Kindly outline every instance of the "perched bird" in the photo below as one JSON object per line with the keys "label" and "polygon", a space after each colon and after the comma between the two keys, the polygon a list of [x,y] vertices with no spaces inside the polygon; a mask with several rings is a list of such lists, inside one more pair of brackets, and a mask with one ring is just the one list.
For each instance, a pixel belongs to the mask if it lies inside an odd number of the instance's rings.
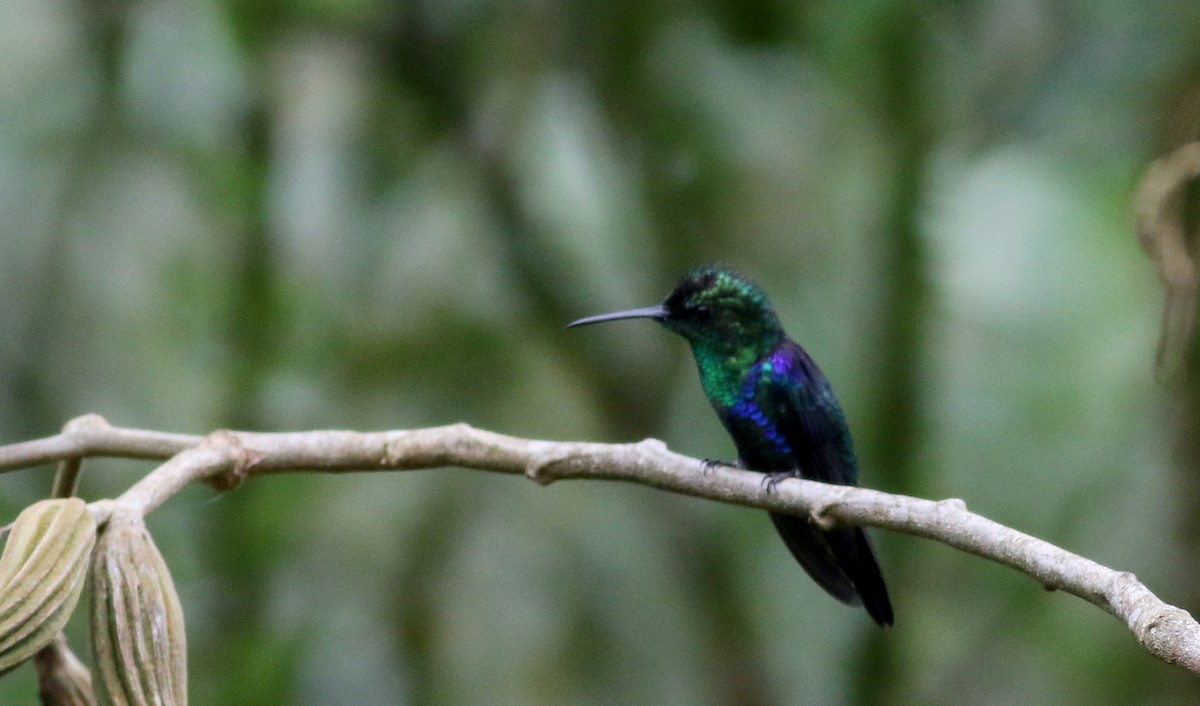
{"label": "perched bird", "polygon": [[[834,484],[857,485],[857,463],[847,422],[829,382],[805,350],[787,336],[764,292],[741,276],[724,268],[705,266],[689,272],[661,305],[583,318],[570,323],[570,327],[628,318],[651,318],[689,341],[705,394],[737,447],[739,467],[764,472],[770,485],[795,476]],[[821,530],[802,517],[770,513],[773,523],[796,560],[823,589],[843,603],[863,606],[878,625],[893,625],[893,612],[885,584],[866,533],[861,527]]]}

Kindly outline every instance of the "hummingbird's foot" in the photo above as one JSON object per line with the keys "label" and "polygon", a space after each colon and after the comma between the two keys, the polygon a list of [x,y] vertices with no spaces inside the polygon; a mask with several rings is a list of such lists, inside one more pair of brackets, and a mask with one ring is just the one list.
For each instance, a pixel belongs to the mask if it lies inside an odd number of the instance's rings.
{"label": "hummingbird's foot", "polygon": [[718,459],[705,458],[701,462],[702,474],[706,474],[718,467],[727,467],[732,468],[736,467],[735,465]]}
{"label": "hummingbird's foot", "polygon": [[768,493],[774,492],[778,484],[784,480],[791,478],[796,477],[795,473],[791,471],[777,471],[765,475],[762,484]]}

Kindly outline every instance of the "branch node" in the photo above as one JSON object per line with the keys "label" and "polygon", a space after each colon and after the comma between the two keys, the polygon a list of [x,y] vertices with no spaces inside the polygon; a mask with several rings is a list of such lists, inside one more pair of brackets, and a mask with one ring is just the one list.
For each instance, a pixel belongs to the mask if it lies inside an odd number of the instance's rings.
{"label": "branch node", "polygon": [[98,414],[92,413],[88,413],[74,418],[65,423],[61,430],[66,434],[76,435],[87,432],[107,431],[113,429],[105,418]]}
{"label": "branch node", "polygon": [[526,468],[525,476],[527,477],[540,485],[545,486],[550,484],[556,480],[555,474],[546,472],[546,470],[553,462],[546,463],[532,464]]}
{"label": "branch node", "polygon": [[223,491],[235,489],[244,481],[252,468],[264,459],[265,454],[245,446],[237,433],[229,430],[217,430],[204,439],[203,446],[211,448],[217,448],[229,454],[231,462],[228,470],[206,479],[207,483],[216,489]]}
{"label": "branch node", "polygon": [[808,519],[815,527],[826,531],[831,530],[843,525],[836,516],[836,512],[843,503],[847,501],[846,494],[846,486],[833,485],[827,488],[827,498],[814,507],[808,515]]}
{"label": "branch node", "polygon": [[577,457],[570,455],[554,455],[532,459],[525,467],[525,476],[542,486],[548,485],[559,479],[562,476],[553,469],[557,466]]}
{"label": "branch node", "polygon": [[947,498],[936,502],[936,504],[940,510],[967,511],[967,505],[963,499],[957,498]]}
{"label": "branch node", "polygon": [[833,504],[821,506],[809,514],[809,520],[815,527],[824,531],[828,531],[836,528],[838,524],[835,518],[831,515],[831,511],[835,508]]}
{"label": "branch node", "polygon": [[92,515],[98,527],[102,526],[107,523],[113,513],[115,506],[114,500],[110,499],[102,499],[88,503],[88,510]]}
{"label": "branch node", "polygon": [[646,438],[641,441],[634,444],[634,447],[641,452],[645,452],[654,455],[665,453],[669,451],[668,447],[663,441],[656,438]]}

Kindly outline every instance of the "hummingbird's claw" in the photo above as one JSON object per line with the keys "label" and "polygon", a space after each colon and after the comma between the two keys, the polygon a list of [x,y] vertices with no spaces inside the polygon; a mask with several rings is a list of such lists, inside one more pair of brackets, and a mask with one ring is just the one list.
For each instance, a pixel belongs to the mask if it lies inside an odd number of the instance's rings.
{"label": "hummingbird's claw", "polygon": [[706,458],[701,461],[702,474],[706,474],[718,467],[736,467],[732,464],[718,459]]}
{"label": "hummingbird's claw", "polygon": [[779,483],[787,479],[797,476],[793,471],[780,471],[766,474],[762,483],[768,493],[774,492]]}

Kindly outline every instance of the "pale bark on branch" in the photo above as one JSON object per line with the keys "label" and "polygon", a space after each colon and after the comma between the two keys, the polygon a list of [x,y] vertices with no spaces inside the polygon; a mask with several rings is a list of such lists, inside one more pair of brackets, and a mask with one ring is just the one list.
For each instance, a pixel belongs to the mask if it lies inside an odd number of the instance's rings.
{"label": "pale bark on branch", "polygon": [[433,428],[377,432],[325,431],[266,433],[219,431],[204,437],[113,427],[94,414],[70,421],[58,436],[0,447],[0,471],[70,459],[103,456],[167,460],[117,498],[92,502],[91,510],[101,523],[117,508],[146,515],[191,482],[204,481],[221,488],[232,488],[250,476],[293,471],[332,472],[415,470],[454,466],[525,476],[544,485],[562,479],[625,480],[678,493],[810,518],[823,527],[854,525],[884,528],[931,539],[1005,565],[1032,577],[1046,587],[1076,595],[1122,619],[1143,647],[1154,656],[1200,675],[1200,625],[1186,611],[1162,602],[1131,573],[1115,570],[968,511],[962,500],[930,500],[802,480],[788,480],[768,491],[761,474],[720,465],[708,468],[701,461],[670,452],[662,442],[650,439],[629,445],[531,440],[484,431],[462,424]]}

